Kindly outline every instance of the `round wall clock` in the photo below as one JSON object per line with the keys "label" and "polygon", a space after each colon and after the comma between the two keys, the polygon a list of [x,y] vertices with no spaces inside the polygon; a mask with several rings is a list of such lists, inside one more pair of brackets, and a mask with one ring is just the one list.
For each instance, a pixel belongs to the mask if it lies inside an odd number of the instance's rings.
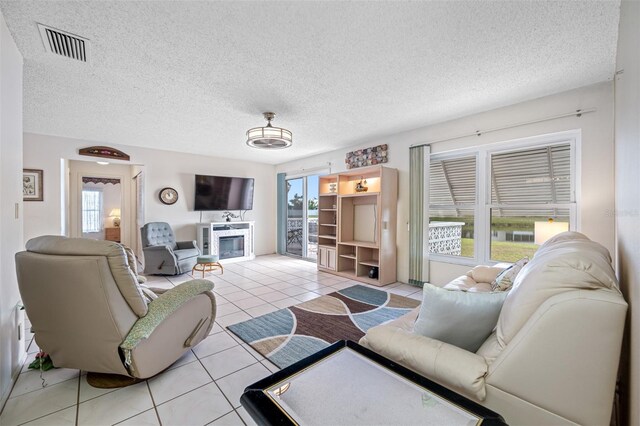
{"label": "round wall clock", "polygon": [[170,187],[166,187],[166,188],[161,189],[159,193],[159,198],[162,203],[166,205],[171,205],[177,202],[178,198],[178,192],[174,189]]}

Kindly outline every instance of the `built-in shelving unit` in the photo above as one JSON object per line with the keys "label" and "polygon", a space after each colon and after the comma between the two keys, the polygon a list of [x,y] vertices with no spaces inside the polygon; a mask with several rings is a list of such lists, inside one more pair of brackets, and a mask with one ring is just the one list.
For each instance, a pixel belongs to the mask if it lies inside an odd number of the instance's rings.
{"label": "built-in shelving unit", "polygon": [[332,271],[337,270],[336,246],[338,223],[337,225],[338,202],[337,187],[338,183],[337,179],[330,177],[321,177],[319,180],[319,206],[318,229],[318,264],[321,268]]}
{"label": "built-in shelving unit", "polygon": [[[396,220],[397,198],[397,170],[380,166],[373,166],[320,177],[319,182],[319,242],[318,269],[371,284],[381,286],[396,282]],[[369,278],[372,270],[377,273],[377,277]],[[363,186],[367,186],[367,191],[356,191]]]}

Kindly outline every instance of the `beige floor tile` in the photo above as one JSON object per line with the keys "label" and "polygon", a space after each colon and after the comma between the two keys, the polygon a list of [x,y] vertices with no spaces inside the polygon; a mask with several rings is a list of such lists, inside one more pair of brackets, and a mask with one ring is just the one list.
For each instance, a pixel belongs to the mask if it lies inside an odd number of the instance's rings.
{"label": "beige floor tile", "polygon": [[247,290],[250,293],[257,296],[268,293],[273,292],[273,291],[274,290],[267,286],[260,286],[260,287]]}
{"label": "beige floor tile", "polygon": [[162,423],[163,426],[180,425],[178,426],[193,425],[204,425],[224,415],[233,409],[221,391],[213,382],[156,407]]}
{"label": "beige floor tile", "polygon": [[83,374],[80,379],[80,383],[79,400],[81,403],[86,401],[118,390],[117,388],[97,388],[92,386],[88,384],[87,379],[87,375]]}
{"label": "beige floor tile", "polygon": [[308,290],[304,288],[298,287],[291,287],[293,288],[288,288],[280,290],[283,293],[293,297],[294,296],[309,292],[308,291]]}
{"label": "beige floor tile", "polygon": [[224,297],[232,303],[243,299],[251,298],[255,297],[252,294],[242,290],[236,292],[224,295]]}
{"label": "beige floor tile", "polygon": [[284,308],[295,305],[301,303],[300,301],[294,298],[290,297],[285,299],[272,302],[271,303],[275,306],[279,308]]}
{"label": "beige floor tile", "polygon": [[269,370],[260,363],[256,363],[248,367],[216,381],[218,385],[222,390],[234,407],[240,407],[240,397],[245,388],[250,385],[271,374]]}
{"label": "beige floor tile", "polygon": [[325,287],[318,289],[312,291],[314,292],[323,295],[325,295],[331,293],[338,291],[337,290],[331,287]]}
{"label": "beige floor tile", "polygon": [[236,346],[234,347],[207,357],[201,358],[202,364],[214,379],[218,379],[248,366],[257,362],[257,360],[246,350],[241,346]]}
{"label": "beige floor tile", "polygon": [[61,368],[57,368],[42,372],[42,378],[39,370],[31,370],[20,374],[11,394],[11,397],[15,397],[30,392],[38,390],[43,388],[43,379],[45,387],[68,380],[76,378],[77,379],[79,375],[79,370]]}
{"label": "beige floor tile", "polygon": [[229,325],[234,324],[248,320],[252,318],[250,315],[244,312],[239,312],[223,317],[217,320],[221,327],[226,327]]}
{"label": "beige floor tile", "polygon": [[291,284],[286,282],[276,282],[278,283],[268,285],[268,287],[272,288],[274,290],[280,290],[295,287]]}
{"label": "beige floor tile", "polygon": [[251,347],[248,343],[242,343],[241,346],[259,361],[261,361],[265,359],[264,356]]}
{"label": "beige floor tile", "polygon": [[244,407],[240,407],[236,409],[236,411],[240,416],[244,422],[247,426],[257,426],[257,424],[253,419],[248,413]]}
{"label": "beige floor tile", "polygon": [[297,295],[295,295],[294,298],[303,302],[311,300],[319,297],[321,296],[317,293],[313,292],[307,292]]}
{"label": "beige floor tile", "polygon": [[274,373],[281,370],[281,369],[267,359],[263,359],[261,362],[270,372]]}
{"label": "beige floor tile", "polygon": [[76,424],[76,413],[77,407],[75,404],[74,406],[58,411],[52,414],[48,415],[27,423],[24,425],[35,426],[72,426]]}
{"label": "beige floor tile", "polygon": [[107,394],[79,404],[78,421],[79,426],[86,425],[111,425],[136,415],[153,407],[153,403],[146,382],[142,382],[137,384],[123,388]]}
{"label": "beige floor tile", "polygon": [[259,295],[258,297],[267,302],[272,302],[288,298],[289,296],[279,291],[275,291],[271,290],[273,291],[263,294]]}
{"label": "beige floor tile", "polygon": [[229,303],[221,305],[217,305],[216,316],[217,318],[227,315],[241,311],[239,307],[232,303]]}
{"label": "beige floor tile", "polygon": [[245,312],[255,318],[275,311],[280,309],[270,304],[267,303],[254,307],[246,309]]}
{"label": "beige floor tile", "polygon": [[192,362],[197,361],[197,359],[195,355],[192,351],[193,350],[187,350],[182,356],[169,367],[169,370],[188,364]]}
{"label": "beige floor tile", "polygon": [[236,286],[247,291],[253,289],[263,287],[261,283],[251,280],[246,281],[248,282],[244,282],[236,284]]}
{"label": "beige floor tile", "polygon": [[221,295],[225,297],[225,299],[229,300],[227,296],[228,295],[233,293],[237,293],[243,290],[233,285],[228,285],[230,286],[226,286],[222,287],[222,286],[214,288],[214,292]]}
{"label": "beige floor tile", "polygon": [[0,425],[5,426],[17,425],[29,421],[45,416],[76,404],[78,388],[78,379],[72,379],[45,388],[12,398],[9,398],[0,417]]}
{"label": "beige floor tile", "polygon": [[160,425],[157,414],[155,409],[151,409],[142,413],[116,424],[119,426],[158,426]]}
{"label": "beige floor tile", "polygon": [[332,287],[336,290],[340,290],[351,287],[354,285],[349,282],[341,282],[334,284]]}
{"label": "beige floor tile", "polygon": [[244,423],[236,412],[233,411],[229,413],[209,424],[211,425],[220,426],[244,426]]}
{"label": "beige floor tile", "polygon": [[225,332],[214,334],[209,336],[192,349],[198,358],[202,358],[227,349],[236,346],[238,343]]}
{"label": "beige floor tile", "polygon": [[263,300],[255,296],[251,296],[253,297],[233,302],[233,303],[240,308],[244,310],[258,306],[264,304]]}
{"label": "beige floor tile", "polygon": [[214,334],[224,331],[220,325],[216,323],[215,322],[209,334],[211,335]]}
{"label": "beige floor tile", "polygon": [[180,395],[209,383],[212,379],[202,365],[198,362],[194,362],[172,370],[167,371],[160,375],[148,380],[153,398],[156,405],[163,403]]}

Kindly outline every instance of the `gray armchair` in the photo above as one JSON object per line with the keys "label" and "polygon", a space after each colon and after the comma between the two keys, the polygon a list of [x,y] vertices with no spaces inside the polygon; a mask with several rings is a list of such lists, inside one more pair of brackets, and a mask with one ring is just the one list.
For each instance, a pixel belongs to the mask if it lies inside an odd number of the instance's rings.
{"label": "gray armchair", "polygon": [[141,236],[145,261],[145,274],[160,275],[173,275],[182,274],[190,271],[196,263],[200,252],[195,241],[186,241],[176,242],[174,234],[169,224],[164,222],[151,222],[144,225],[141,229]]}

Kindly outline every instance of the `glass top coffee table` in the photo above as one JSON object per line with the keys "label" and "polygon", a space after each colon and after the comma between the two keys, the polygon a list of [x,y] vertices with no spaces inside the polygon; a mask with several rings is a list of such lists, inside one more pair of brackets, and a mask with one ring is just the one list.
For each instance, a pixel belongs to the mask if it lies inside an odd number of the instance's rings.
{"label": "glass top coffee table", "polygon": [[241,403],[258,424],[340,425],[505,425],[504,421],[498,414],[403,367],[353,342],[341,341],[246,388],[241,398]]}

